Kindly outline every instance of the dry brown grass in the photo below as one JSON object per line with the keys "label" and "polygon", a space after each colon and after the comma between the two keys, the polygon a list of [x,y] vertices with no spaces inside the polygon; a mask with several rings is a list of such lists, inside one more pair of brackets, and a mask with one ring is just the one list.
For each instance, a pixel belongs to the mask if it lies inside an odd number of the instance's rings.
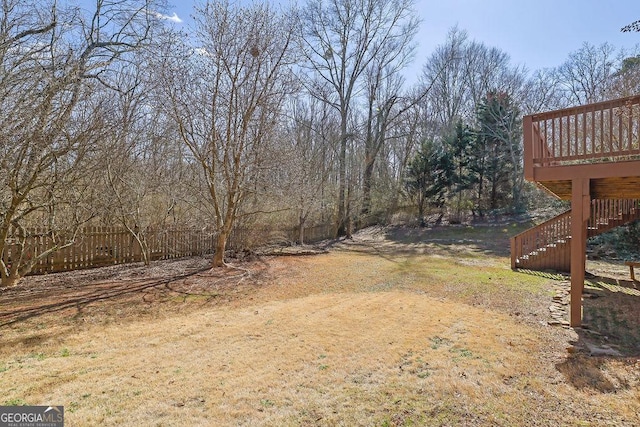
{"label": "dry brown grass", "polygon": [[[567,353],[566,347],[579,338],[575,332],[547,325],[553,279],[510,272],[507,260],[477,237],[476,243],[440,235],[430,241],[428,231],[413,239],[383,230],[357,236],[354,241],[336,245],[329,254],[307,257],[287,257],[256,260],[224,272],[205,271],[206,260],[189,260],[155,265],[150,271],[137,267],[31,278],[18,289],[0,294],[1,309],[0,388],[5,404],[64,404],[67,425],[266,425],[270,426],[397,425],[640,425],[640,365],[636,358],[597,358]],[[163,277],[167,271],[180,279]]]}

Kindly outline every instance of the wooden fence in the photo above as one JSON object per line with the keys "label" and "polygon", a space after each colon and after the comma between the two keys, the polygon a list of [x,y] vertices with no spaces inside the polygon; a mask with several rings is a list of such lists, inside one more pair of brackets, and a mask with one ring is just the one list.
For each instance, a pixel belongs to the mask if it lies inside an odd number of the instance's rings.
{"label": "wooden fence", "polygon": [[[143,254],[141,246],[135,238],[125,229],[116,227],[85,227],[79,231],[73,244],[38,260],[32,269],[31,274],[38,274],[99,267],[110,265],[143,261]],[[209,230],[201,230],[186,228],[174,228],[176,229],[153,230],[146,231],[143,236],[147,247],[147,253],[150,260],[169,259],[212,253],[215,246],[215,234]],[[27,242],[27,259],[37,257],[54,246],[53,240],[48,236],[35,230],[30,230]],[[20,247],[9,239],[2,255],[3,261],[8,265],[19,256]]]}
{"label": "wooden fence", "polygon": [[[100,267],[111,265],[144,261],[142,249],[139,243],[126,229],[117,227],[85,227],[79,231],[74,244],[54,252],[38,260],[29,274],[40,274]],[[142,236],[146,245],[149,260],[170,259],[210,254],[214,252],[217,233],[212,229],[171,228],[145,231]],[[251,248],[270,243],[289,243],[297,241],[299,234],[297,227],[281,230],[263,229],[257,228],[237,228],[232,231],[227,247],[231,250],[239,250],[245,248]],[[30,230],[26,245],[28,259],[37,257],[54,246],[53,240],[46,234],[35,229]],[[315,242],[334,237],[335,227],[330,224],[305,228],[305,243]],[[20,256],[20,246],[9,238],[1,257],[7,265]]]}

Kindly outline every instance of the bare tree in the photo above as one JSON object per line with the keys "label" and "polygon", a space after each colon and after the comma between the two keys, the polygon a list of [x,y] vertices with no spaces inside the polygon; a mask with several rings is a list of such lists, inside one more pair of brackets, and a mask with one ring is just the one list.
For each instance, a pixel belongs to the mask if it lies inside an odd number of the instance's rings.
{"label": "bare tree", "polygon": [[522,109],[524,114],[531,114],[539,112],[562,108],[567,106],[562,104],[563,100],[560,91],[559,77],[557,71],[553,69],[543,69],[535,72],[528,78],[523,87],[522,104]]}
{"label": "bare tree", "polygon": [[[86,20],[79,9],[60,9],[56,2],[3,0],[0,5],[0,66],[3,70],[0,80],[0,124],[3,128],[0,150],[0,179],[2,183],[0,198],[0,274],[2,287],[13,285],[39,261],[59,249],[72,243],[78,226],[93,215],[80,209],[85,191],[90,191],[90,183],[84,174],[92,143],[100,136],[100,124],[94,114],[101,103],[93,96],[94,88],[123,54],[139,47],[146,37],[152,21],[149,11],[152,4],[147,1],[96,1],[94,13]],[[53,242],[49,250],[36,254],[29,245],[34,233]]]}
{"label": "bare tree", "polygon": [[620,32],[640,32],[640,20],[638,20],[621,28]]}
{"label": "bare tree", "polygon": [[497,48],[487,46],[480,42],[470,41],[467,32],[453,26],[445,43],[437,47],[425,65],[422,78],[423,85],[433,86],[427,96],[440,125],[447,131],[451,131],[459,119],[468,124],[475,122],[476,109],[488,91],[497,90],[513,94],[521,91],[525,81],[526,72],[523,68],[511,66],[509,55]]}
{"label": "bare tree", "polygon": [[289,66],[293,61],[293,21],[283,14],[277,13],[266,3],[254,3],[246,7],[223,0],[208,2],[196,12],[196,21],[199,46],[195,48],[184,47],[185,51],[170,58],[177,65],[166,72],[166,83],[170,90],[172,114],[178,126],[181,139],[188,148],[194,160],[202,169],[218,235],[213,263],[214,268],[224,266],[224,255],[227,241],[244,202],[252,188],[250,184],[259,168],[256,162],[275,128],[282,104],[291,88]]}
{"label": "bare tree", "polygon": [[[498,198],[497,193],[502,180],[506,180],[511,191],[511,208],[516,212],[523,210],[522,191],[524,183],[524,176],[522,172],[522,155],[520,109],[512,102],[509,92],[490,91],[486,96],[483,102],[479,105],[478,112],[479,128],[478,133],[483,142],[484,153],[486,157],[484,161],[485,166],[484,170],[489,188],[489,207],[493,209],[497,208]],[[479,199],[482,195],[480,190]]]}
{"label": "bare tree", "polygon": [[387,138],[387,129],[390,123],[390,117],[398,100],[399,92],[402,82],[398,77],[392,74],[383,80],[383,69],[370,70],[368,77],[369,85],[367,97],[367,106],[366,127],[364,139],[364,167],[362,184],[363,190],[363,204],[361,213],[365,216],[369,214],[371,209],[371,193],[375,161]]}
{"label": "bare tree", "polygon": [[178,137],[172,122],[155,107],[154,88],[148,71],[152,69],[141,54],[134,61],[121,69],[109,82],[111,89],[104,94],[104,121],[110,124],[109,137],[104,139],[101,145],[104,172],[101,177],[104,185],[104,192],[101,204],[108,215],[100,215],[110,224],[116,223],[125,228],[131,237],[135,247],[145,264],[150,263],[149,242],[149,232],[157,233],[168,225],[184,225],[186,221],[177,211],[182,198],[180,194],[185,171],[181,149],[183,145],[173,143]]}
{"label": "bare tree", "polygon": [[[392,215],[398,210],[403,194],[407,169],[411,159],[415,152],[421,140],[425,139],[432,136],[427,129],[431,127],[428,121],[428,115],[425,110],[425,102],[409,102],[405,113],[400,116],[399,119],[389,131],[390,135],[389,140],[389,151],[385,159],[389,169],[389,174],[395,179],[391,184],[390,199],[387,208],[387,220],[390,220]],[[420,97],[423,92],[422,90],[414,91],[410,99],[415,99]]]}
{"label": "bare tree", "polygon": [[[368,66],[365,72],[366,102],[367,108],[364,141],[364,162],[362,182],[363,199],[362,204],[362,215],[370,215],[371,205],[371,193],[373,182],[373,174],[376,161],[387,139],[388,128],[403,114],[410,108],[411,102],[399,108],[400,100],[404,96],[402,88],[404,80],[400,75],[401,70],[406,67],[413,54],[413,47],[412,42],[417,32],[419,21],[413,20],[405,29],[404,38],[398,39],[398,43],[385,46]],[[414,102],[418,102],[420,98],[414,98]]]}
{"label": "bare tree", "polygon": [[495,47],[489,47],[477,41],[473,41],[467,45],[465,50],[466,78],[470,96],[470,101],[474,112],[489,91],[499,91],[509,93],[512,97],[521,93],[526,80],[527,71],[523,66],[511,66],[509,54]]}
{"label": "bare tree", "polygon": [[640,56],[636,53],[623,59],[619,69],[613,74],[612,79],[613,80],[610,86],[610,96],[617,98],[631,96],[640,93]]}
{"label": "bare tree", "polygon": [[455,27],[450,30],[445,43],[437,47],[435,51],[428,60],[423,69],[422,84],[433,86],[428,98],[440,128],[438,131],[445,130],[452,128],[454,123],[459,119],[468,118],[473,115],[473,108],[470,104],[470,100],[467,72],[469,68],[466,55],[466,48],[468,44],[468,33]]}
{"label": "bare tree", "polygon": [[616,50],[612,45],[605,43],[599,46],[595,46],[585,42],[580,49],[570,54],[568,60],[558,68],[560,80],[566,102],[573,105],[586,104],[605,100],[610,90],[613,75],[619,69],[624,56],[624,52]]}
{"label": "bare tree", "polygon": [[358,95],[365,72],[378,57],[382,65],[405,61],[403,57],[409,54],[411,40],[416,31],[417,21],[412,0],[402,0],[390,2],[381,0],[334,0],[330,1],[310,0],[306,5],[302,14],[301,27],[304,55],[311,73],[307,85],[312,94],[330,105],[339,113],[340,121],[339,148],[338,158],[339,166],[339,179],[337,223],[338,236],[347,234],[348,221],[347,202],[347,149],[354,130],[349,127],[355,100]]}
{"label": "bare tree", "polygon": [[289,160],[281,163],[287,170],[288,181],[281,184],[288,188],[287,195],[291,198],[295,213],[298,231],[298,243],[303,244],[305,240],[304,229],[312,222],[322,222],[327,206],[333,202],[334,190],[329,184],[330,176],[336,172],[333,161],[335,148],[332,144],[336,142],[336,135],[338,131],[338,120],[334,111],[326,104],[312,97],[306,98],[302,95],[291,103],[289,110],[290,117],[285,135],[290,145]]}

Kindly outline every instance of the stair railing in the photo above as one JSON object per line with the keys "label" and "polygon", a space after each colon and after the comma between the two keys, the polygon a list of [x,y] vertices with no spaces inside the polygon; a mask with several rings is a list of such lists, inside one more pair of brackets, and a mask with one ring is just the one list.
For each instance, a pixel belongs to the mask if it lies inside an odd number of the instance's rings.
{"label": "stair railing", "polygon": [[639,205],[639,201],[635,199],[597,199],[592,201],[592,209],[588,224],[588,236],[591,237],[602,233],[640,216]]}
{"label": "stair railing", "polygon": [[[530,257],[534,257],[544,252],[551,253],[556,251],[555,256],[559,259],[566,255],[554,250],[559,244],[567,243],[571,236],[571,211],[569,210],[511,238],[511,266],[514,270],[522,264],[528,264],[524,259]],[[591,201],[591,213],[588,223],[588,237],[592,237],[635,219],[640,219],[640,200],[630,199],[597,199]],[[550,265],[558,265],[558,260],[550,260]],[[566,248],[562,250],[570,250]]]}
{"label": "stair railing", "polygon": [[511,268],[516,269],[518,263],[522,258],[542,249],[549,247],[569,238],[571,234],[571,211],[569,210],[530,229],[516,235],[511,238]]}

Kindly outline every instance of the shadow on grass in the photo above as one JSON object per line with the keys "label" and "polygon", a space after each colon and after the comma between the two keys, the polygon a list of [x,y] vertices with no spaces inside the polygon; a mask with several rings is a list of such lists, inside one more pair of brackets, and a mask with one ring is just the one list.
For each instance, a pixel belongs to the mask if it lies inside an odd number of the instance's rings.
{"label": "shadow on grass", "polygon": [[377,256],[393,263],[399,263],[397,257],[414,255],[418,253],[417,249],[408,247],[391,247],[379,244],[375,242],[348,240],[341,241],[344,245],[339,249],[362,254],[372,255]]}
{"label": "shadow on grass", "polygon": [[80,290],[74,287],[74,293],[65,293],[65,289],[49,289],[47,293],[23,296],[11,302],[16,306],[3,310],[0,314],[0,328],[10,326],[26,320],[47,314],[59,312],[69,309],[76,309],[78,314],[82,313],[87,306],[99,302],[105,302],[136,294],[142,294],[144,299],[144,293],[149,290],[163,290],[167,292],[174,291],[167,287],[173,283],[184,280],[208,269],[200,269],[180,275],[161,279],[139,280],[134,281],[128,280],[103,282],[88,284]]}
{"label": "shadow on grass", "polygon": [[585,292],[583,300],[583,321],[584,327],[578,330],[579,335],[600,345],[607,345],[619,351],[623,356],[640,356],[640,283],[626,280],[598,276],[585,280]]}
{"label": "shadow on grass", "polygon": [[456,247],[465,246],[485,254],[502,257],[510,256],[510,238],[515,235],[529,228],[532,224],[526,223],[501,224],[495,225],[491,224],[471,225],[454,225],[427,227],[391,227],[386,234],[386,238],[390,241],[403,244],[433,244],[455,255]]}
{"label": "shadow on grass", "polygon": [[570,276],[568,274],[559,272],[551,271],[539,271],[519,268],[514,270],[514,271],[525,274],[531,275],[533,276],[546,278],[559,281],[564,280],[568,280]]}
{"label": "shadow on grass", "polygon": [[[583,327],[574,329],[578,336],[577,345],[585,350],[571,355],[565,361],[555,366],[576,389],[590,389],[603,393],[613,393],[622,389],[630,389],[636,380],[619,372],[634,372],[640,351],[640,283],[631,281],[600,276],[595,276],[586,280],[583,301]],[[616,360],[626,367],[621,370],[610,370],[608,359]]]}
{"label": "shadow on grass", "polygon": [[[583,326],[575,329],[580,339],[580,344],[588,343],[596,349],[587,351],[597,356],[618,353],[622,356],[640,356],[640,282],[602,276],[590,275],[585,281],[582,306],[583,312]],[[518,272],[556,280],[565,292],[561,297],[564,302],[562,308],[564,319],[568,320],[569,315],[568,311],[569,305],[570,275],[564,273],[518,269]]]}
{"label": "shadow on grass", "polygon": [[[582,354],[570,355],[564,362],[555,365],[559,372],[563,374],[569,383],[578,390],[593,390],[602,393],[613,393],[633,387],[631,379],[610,371],[608,368],[605,357],[592,357]],[[626,360],[625,364],[632,368],[635,363],[633,360]]]}

